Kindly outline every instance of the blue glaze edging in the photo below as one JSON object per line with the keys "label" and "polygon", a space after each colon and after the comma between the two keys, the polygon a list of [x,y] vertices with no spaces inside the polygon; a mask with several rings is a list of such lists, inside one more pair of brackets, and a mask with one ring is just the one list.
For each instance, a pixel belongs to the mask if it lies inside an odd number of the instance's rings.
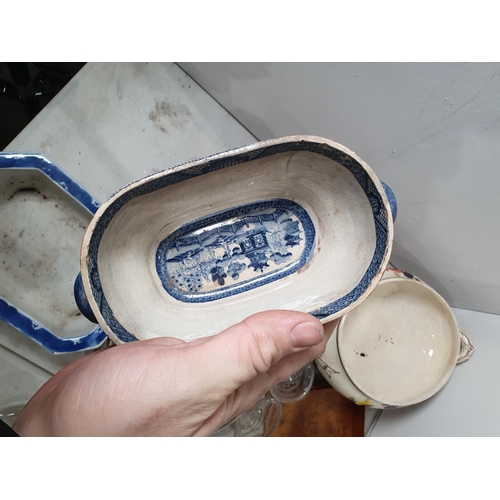
{"label": "blue glaze edging", "polygon": [[376,274],[383,259],[385,254],[385,246],[381,243],[385,243],[387,234],[383,229],[378,221],[375,221],[376,235],[376,249],[371,264],[355,289],[339,299],[319,309],[309,312],[320,320],[332,315],[346,308],[353,302],[358,299],[361,294],[368,288]]}
{"label": "blue glaze edging", "polygon": [[115,199],[107,208],[95,225],[89,244],[87,262],[92,293],[105,322],[121,342],[128,342],[138,340],[135,336],[126,330],[116,319],[102,290],[100,283],[97,259],[100,240],[108,225],[121,208],[134,198],[201,175],[269,156],[292,151],[306,151],[327,157],[335,161],[350,171],[365,193],[372,208],[376,235],[376,248],[370,264],[359,284],[350,292],[341,298],[319,309],[309,312],[321,320],[342,310],[358,299],[366,290],[381,267],[387,248],[388,226],[388,217],[392,215],[387,212],[382,198],[371,178],[360,163],[349,155],[328,144],[302,140],[273,144],[256,149],[236,153],[229,157],[208,157],[202,162],[185,169],[179,170],[175,167],[164,172],[168,175],[158,178],[156,172],[149,182],[138,184]]}
{"label": "blue glaze edging", "polygon": [[74,289],[73,291],[76,304],[81,313],[90,321],[94,323],[98,323],[87,299],[83,285],[81,273],[78,273],[77,277],[74,284]]}
{"label": "blue glaze edging", "polygon": [[93,214],[96,212],[101,204],[96,200],[86,191],[65,173],[48,159],[41,155],[31,154],[7,153],[0,153],[0,168],[5,169],[13,168],[14,169],[36,169],[41,171],[50,178],[53,182],[57,184],[70,194],[76,200]]}
{"label": "blue glaze edging", "polygon": [[91,349],[99,346],[106,339],[106,335],[100,327],[96,327],[91,333],[83,336],[65,339],[58,337],[39,323],[26,315],[4,299],[0,298],[0,318],[4,321],[31,338],[47,350],[55,354],[59,354],[75,352]]}
{"label": "blue glaze edging", "polygon": [[[76,352],[95,348],[101,345],[107,337],[100,326],[94,328],[90,333],[82,336],[68,339],[61,338],[25,314],[7,301],[0,297],[0,319],[12,326],[35,341],[50,352],[57,354]],[[42,155],[15,153],[0,153],[0,169],[35,169],[41,171],[62,188],[93,215],[101,204],[58,167]]]}
{"label": "blue glaze edging", "polygon": [[386,196],[387,196],[391,211],[393,222],[395,222],[397,217],[397,201],[394,193],[392,190],[386,183],[382,182],[383,187],[385,191]]}

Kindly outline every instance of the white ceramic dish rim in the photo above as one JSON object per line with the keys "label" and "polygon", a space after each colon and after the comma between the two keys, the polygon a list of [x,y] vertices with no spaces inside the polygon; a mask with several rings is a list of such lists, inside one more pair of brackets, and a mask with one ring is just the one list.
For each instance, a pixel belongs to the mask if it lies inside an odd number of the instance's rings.
{"label": "white ceramic dish rim", "polygon": [[319,309],[309,312],[325,323],[345,314],[359,305],[374,289],[380,280],[387,266],[391,252],[393,237],[393,222],[389,201],[382,183],[371,168],[360,158],[346,147],[328,139],[315,136],[291,136],[260,142],[207,157],[164,170],[138,180],[124,187],[112,195],[109,200],[102,204],[89,224],[83,240],[81,255],[81,274],[83,287],[88,303],[95,318],[110,338],[117,344],[139,340],[135,335],[125,329],[117,320],[106,299],[100,283],[97,257],[101,238],[111,220],[126,203],[136,197],[203,174],[238,164],[247,163],[258,158],[291,151],[307,151],[324,155],[339,163],[350,171],[368,196],[372,195],[371,202],[377,241],[375,252],[371,264],[357,287],[343,297]]}
{"label": "white ceramic dish rim", "polygon": [[[347,376],[351,383],[369,399],[377,402],[388,408],[393,407],[398,407],[409,406],[417,404],[430,398],[443,388],[451,377],[455,368],[456,363],[451,364],[443,374],[440,380],[436,384],[425,396],[398,402],[383,399],[379,397],[374,397],[371,393],[354,381],[353,374],[345,360],[345,353],[343,347],[342,341],[344,325],[347,318],[344,316],[336,327],[337,333],[337,347],[341,363]],[[383,278],[377,286],[393,282],[408,282],[409,279],[415,286],[424,287],[443,307],[456,333],[455,338],[455,359],[458,359],[460,348],[460,331],[456,319],[447,302],[435,290],[425,283],[418,279],[406,277]]]}
{"label": "white ceramic dish rim", "polygon": [[[86,335],[70,338],[61,338],[56,335],[48,328],[16,307],[4,298],[0,297],[0,319],[6,322],[38,343],[51,353],[58,354],[77,352],[96,348],[104,342],[106,336],[100,326],[95,327]],[[94,215],[100,203],[78,184],[47,158],[42,155],[34,153],[0,153],[0,169],[31,170],[38,170],[92,214]]]}

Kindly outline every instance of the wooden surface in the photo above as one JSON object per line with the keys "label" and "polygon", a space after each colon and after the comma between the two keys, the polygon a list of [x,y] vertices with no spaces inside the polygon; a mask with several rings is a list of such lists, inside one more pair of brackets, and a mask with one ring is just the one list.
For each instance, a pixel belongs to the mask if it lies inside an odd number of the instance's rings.
{"label": "wooden surface", "polygon": [[364,437],[364,422],[365,410],[364,406],[358,406],[341,395],[328,385],[317,371],[313,388],[302,400],[295,403],[283,404],[282,418],[272,437]]}

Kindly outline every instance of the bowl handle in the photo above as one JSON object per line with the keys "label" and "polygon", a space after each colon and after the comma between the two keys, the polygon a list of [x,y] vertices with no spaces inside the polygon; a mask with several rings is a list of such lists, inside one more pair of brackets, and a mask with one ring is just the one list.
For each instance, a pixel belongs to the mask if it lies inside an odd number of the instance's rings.
{"label": "bowl handle", "polygon": [[80,272],[75,280],[74,287],[74,295],[76,303],[81,313],[90,321],[94,323],[98,323],[87,299],[83,286],[82,277]]}
{"label": "bowl handle", "polygon": [[390,208],[391,209],[393,222],[395,222],[397,217],[397,201],[394,193],[392,190],[386,183],[382,182],[385,192],[389,202]]}
{"label": "bowl handle", "polygon": [[460,351],[458,355],[456,365],[460,364],[468,360],[474,354],[475,348],[471,340],[464,332],[460,331],[460,341],[461,339]]}

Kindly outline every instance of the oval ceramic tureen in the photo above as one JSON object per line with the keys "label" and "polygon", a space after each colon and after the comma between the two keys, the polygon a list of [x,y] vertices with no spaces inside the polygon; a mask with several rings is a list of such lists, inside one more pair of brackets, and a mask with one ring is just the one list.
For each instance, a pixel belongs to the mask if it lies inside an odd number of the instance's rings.
{"label": "oval ceramic tureen", "polygon": [[358,306],[372,291],[379,281],[388,262],[393,240],[392,204],[395,216],[395,199],[389,188],[381,183],[371,168],[355,154],[343,146],[324,138],[309,136],[292,136],[258,143],[187,163],[143,178],[121,189],[99,208],[85,233],[81,255],[81,273],[74,289],[81,310],[90,319],[98,322],[115,344],[166,335],[187,341],[215,334],[256,312],[271,309],[287,309],[308,312],[325,322],[335,319]]}

